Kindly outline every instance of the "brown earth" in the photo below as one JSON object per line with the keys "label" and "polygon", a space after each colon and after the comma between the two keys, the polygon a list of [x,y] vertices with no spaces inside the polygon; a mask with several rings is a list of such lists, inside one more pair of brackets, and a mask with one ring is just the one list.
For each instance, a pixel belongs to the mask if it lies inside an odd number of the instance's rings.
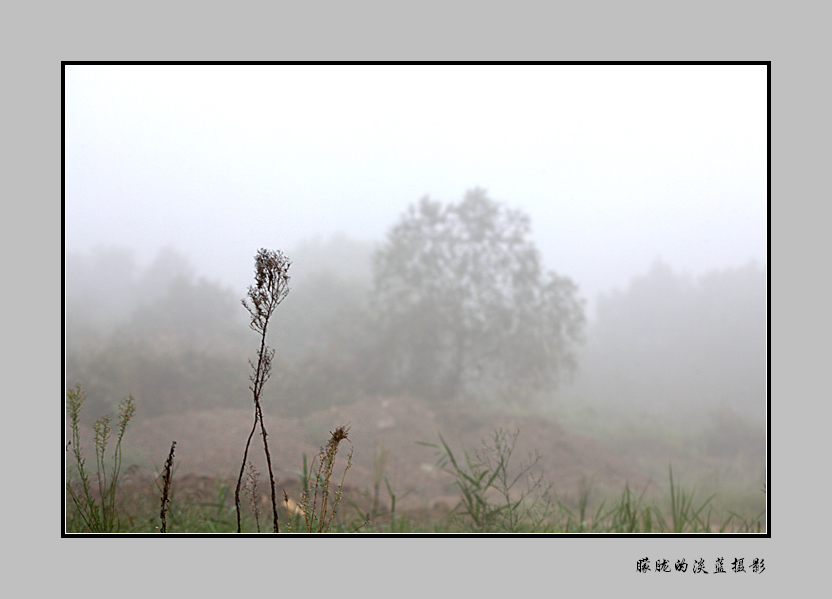
{"label": "brown earth", "polygon": [[[576,498],[583,481],[591,483],[594,490],[620,492],[628,482],[632,489],[644,489],[648,483],[647,475],[593,440],[566,432],[556,423],[543,419],[484,412],[458,406],[438,407],[417,399],[393,398],[368,398],[349,406],[337,407],[300,419],[281,417],[263,410],[277,487],[296,497],[304,453],[310,461],[338,426],[349,426],[348,440],[341,443],[334,478],[340,481],[349,451],[354,452],[345,485],[355,494],[372,497],[375,482],[380,482],[373,469],[381,464],[379,456],[387,454],[383,472],[396,496],[397,510],[447,508],[457,503],[452,477],[437,465],[437,449],[419,443],[439,443],[439,434],[448,442],[458,459],[464,459],[463,449],[472,455],[498,428],[507,431],[520,430],[511,460],[515,470],[535,452],[540,456],[533,472],[540,474],[560,498]],[[123,442],[125,468],[135,463],[143,474],[157,476],[166,459],[172,442],[176,440],[174,482],[208,485],[215,479],[237,480],[244,448],[253,423],[253,409],[216,409],[155,418],[131,424]],[[258,426],[249,453],[261,475],[261,488],[266,489],[267,470]],[[389,507],[389,494],[381,481],[378,500]],[[84,431],[81,438],[91,439]]]}

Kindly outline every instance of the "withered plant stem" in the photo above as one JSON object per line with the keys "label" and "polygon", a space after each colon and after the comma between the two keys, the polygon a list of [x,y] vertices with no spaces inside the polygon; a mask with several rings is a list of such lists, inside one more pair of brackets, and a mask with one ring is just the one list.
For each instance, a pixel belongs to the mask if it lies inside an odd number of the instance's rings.
{"label": "withered plant stem", "polygon": [[160,515],[161,521],[160,533],[166,533],[166,515],[167,507],[170,502],[170,492],[172,471],[176,441],[173,441],[170,450],[169,455],[164,465],[163,478],[163,484]]}
{"label": "withered plant stem", "polygon": [[265,345],[269,320],[275,309],[289,292],[288,282],[290,278],[287,272],[291,263],[282,252],[260,249],[255,257],[255,277],[256,285],[248,288],[248,301],[242,299],[242,304],[249,312],[251,316],[250,328],[260,334],[260,345],[256,367],[250,360],[253,372],[250,378],[255,410],[254,422],[246,443],[240,471],[235,491],[235,502],[237,518],[237,532],[241,533],[240,491],[250,444],[259,421],[269,473],[273,516],[273,528],[275,533],[279,533],[279,527],[275,484],[266,428],[264,422],[261,401],[262,389],[270,376],[274,350]]}
{"label": "withered plant stem", "polygon": [[260,524],[259,489],[258,479],[259,475],[254,465],[250,462],[248,462],[248,466],[246,491],[255,520],[257,532],[261,532]]}
{"label": "withered plant stem", "polygon": [[[324,533],[328,532],[337,511],[340,501],[346,474],[352,463],[352,449],[350,451],[342,478],[336,489],[331,511],[327,512],[330,493],[330,481],[339,444],[343,440],[349,441],[348,436],[349,427],[340,426],[332,433],[326,446],[321,448],[319,453],[312,461],[309,473],[314,477],[314,483],[308,481],[304,484],[300,506],[304,516],[307,532]],[[320,505],[318,502],[320,496]]]}

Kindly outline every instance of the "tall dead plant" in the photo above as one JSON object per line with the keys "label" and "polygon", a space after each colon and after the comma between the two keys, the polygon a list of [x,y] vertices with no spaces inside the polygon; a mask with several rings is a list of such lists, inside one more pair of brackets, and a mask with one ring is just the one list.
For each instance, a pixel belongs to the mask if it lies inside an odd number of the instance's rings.
{"label": "tall dead plant", "polygon": [[274,532],[279,533],[278,516],[274,477],[265,424],[263,418],[261,400],[263,387],[270,376],[274,351],[266,345],[266,337],[269,321],[275,309],[289,293],[288,283],[290,278],[287,272],[292,262],[280,251],[265,250],[261,248],[255,256],[255,285],[248,287],[248,301],[244,298],[241,303],[251,315],[250,328],[260,334],[260,345],[256,364],[249,360],[252,370],[250,377],[255,412],[253,426],[247,440],[235,492],[235,499],[237,519],[237,532],[241,533],[240,492],[251,441],[259,423],[263,440],[270,481]]}
{"label": "tall dead plant", "polygon": [[161,524],[160,533],[167,533],[167,524],[166,519],[167,509],[170,503],[171,482],[176,441],[172,441],[168,457],[164,465],[162,476],[162,490],[160,514]]}
{"label": "tall dead plant", "polygon": [[[337,486],[331,502],[331,479],[340,442],[348,439],[349,426],[338,426],[334,432],[330,432],[330,439],[325,447],[321,448],[319,454],[313,459],[308,472],[306,468],[306,460],[304,454],[304,470],[302,476],[302,493],[300,503],[296,505],[303,517],[303,522],[307,533],[327,533],[337,513],[343,490],[346,473],[352,465],[352,448],[347,457],[347,462],[340,482]],[[290,500],[284,489],[284,499],[287,509],[291,514],[294,510]],[[292,532],[290,523],[289,532]]]}

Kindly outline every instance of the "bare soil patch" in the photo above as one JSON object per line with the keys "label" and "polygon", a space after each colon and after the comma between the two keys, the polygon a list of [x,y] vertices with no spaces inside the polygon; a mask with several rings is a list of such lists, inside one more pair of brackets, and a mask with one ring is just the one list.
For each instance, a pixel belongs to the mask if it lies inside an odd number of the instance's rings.
{"label": "bare soil patch", "polygon": [[[648,477],[637,468],[593,440],[566,432],[556,423],[537,418],[526,418],[497,413],[488,413],[459,406],[433,406],[421,400],[409,398],[366,398],[350,406],[336,407],[301,418],[283,418],[265,409],[265,421],[279,495],[284,487],[291,496],[297,494],[304,453],[311,461],[338,425],[349,425],[349,441],[342,442],[335,476],[340,482],[348,451],[353,450],[352,465],[345,478],[354,495],[372,496],[375,481],[374,467],[381,452],[388,452],[384,473],[397,497],[397,511],[453,507],[457,498],[452,477],[437,467],[437,451],[418,442],[438,443],[440,433],[460,458],[464,449],[472,453],[498,429],[520,431],[511,462],[517,468],[535,452],[541,456],[536,469],[559,496],[576,497],[582,481],[591,482],[594,490],[620,492],[626,483],[638,491],[648,485]],[[236,479],[240,469],[245,442],[253,426],[253,409],[215,409],[154,418],[131,425],[124,439],[124,465],[137,464],[145,474],[155,475],[161,469],[173,440],[177,441],[173,482],[207,478]],[[261,489],[269,488],[259,425],[253,437],[250,455],[261,476]],[[389,508],[389,497],[382,481],[379,498]]]}

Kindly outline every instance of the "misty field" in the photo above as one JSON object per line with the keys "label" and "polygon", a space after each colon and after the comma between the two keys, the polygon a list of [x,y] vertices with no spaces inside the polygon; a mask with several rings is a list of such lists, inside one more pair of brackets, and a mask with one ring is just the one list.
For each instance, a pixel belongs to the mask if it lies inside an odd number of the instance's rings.
{"label": "misty field", "polygon": [[66,532],[147,533],[766,533],[767,276],[754,263],[693,279],[658,261],[626,290],[599,296],[596,318],[589,323],[575,282],[544,267],[529,237],[529,217],[489,199],[482,189],[473,189],[459,203],[445,205],[425,199],[411,206],[382,245],[372,248],[340,237],[325,247],[298,249],[307,270],[296,280],[287,274],[292,263],[281,251],[258,250],[254,280],[241,304],[232,291],[195,276],[187,261],[169,248],[143,271],[120,249],[69,257],[66,299]]}
{"label": "misty field", "polygon": [[769,533],[769,396],[770,64],[696,65],[100,65],[62,64],[63,459],[62,500],[64,534],[483,533]]}
{"label": "misty field", "polygon": [[[367,400],[344,408],[313,413],[303,418],[271,418],[272,458],[279,463],[277,482],[280,532],[308,532],[302,507],[304,491],[310,489],[312,459],[337,426],[326,422],[351,422],[327,480],[317,480],[319,500],[327,483],[331,503],[339,492],[339,504],[327,514],[330,533],[644,533],[765,532],[765,492],[757,468],[762,457],[751,441],[762,434],[725,415],[723,427],[733,427],[734,438],[746,437],[746,445],[737,451],[714,447],[713,426],[692,434],[689,428],[654,427],[649,422],[639,429],[620,417],[606,424],[602,444],[589,436],[597,418],[587,418],[585,405],[561,416],[588,434],[572,433],[544,417],[455,408],[440,410],[416,399]],[[109,532],[156,534],[161,530],[160,512],[170,438],[177,438],[167,505],[166,533],[236,533],[235,472],[249,417],[245,410],[218,410],[171,417],[159,417],[129,424],[123,438],[121,480],[113,499],[118,518]],[[270,500],[262,457],[247,468],[242,494],[242,533],[270,532]],[[67,496],[67,532],[90,532]],[[80,426],[81,445],[92,447],[93,429]],[[77,473],[68,468],[76,488],[80,488]],[[347,454],[352,450],[351,465],[347,469]],[[104,465],[110,469],[110,449]]]}

